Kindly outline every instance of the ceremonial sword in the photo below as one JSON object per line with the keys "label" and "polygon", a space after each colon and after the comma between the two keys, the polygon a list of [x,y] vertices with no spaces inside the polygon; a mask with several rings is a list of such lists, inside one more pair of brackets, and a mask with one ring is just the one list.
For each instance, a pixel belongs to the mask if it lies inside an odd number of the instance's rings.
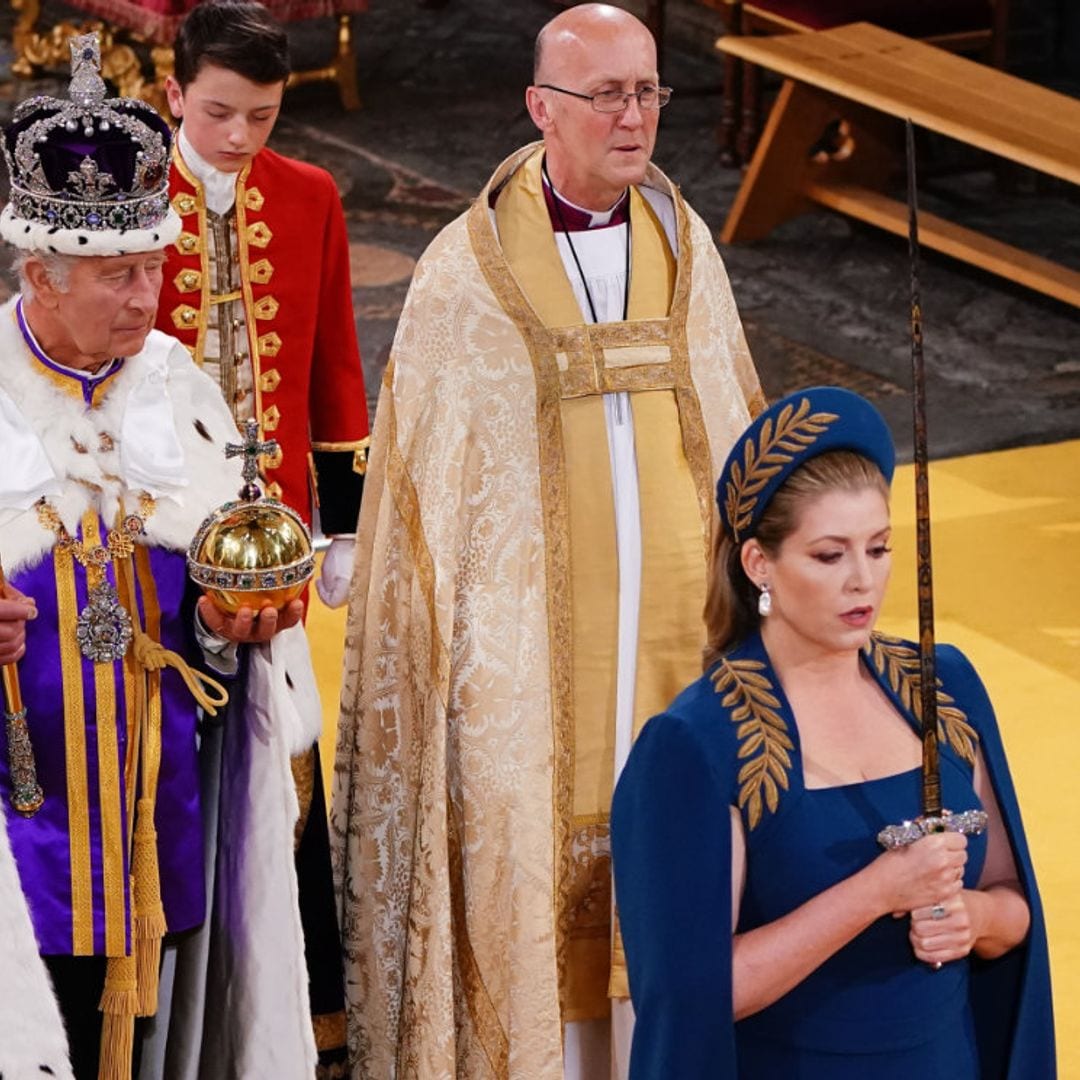
{"label": "ceremonial sword", "polygon": [[922,812],[918,818],[883,828],[877,835],[878,842],[887,850],[906,846],[931,833],[951,831],[974,835],[984,832],[987,822],[987,813],[974,809],[954,813],[942,806],[938,737],[938,711],[931,551],[925,373],[919,276],[919,254],[914,129],[910,117],[906,123],[906,147],[909,224],[910,326],[912,367],[919,640],[922,759]]}
{"label": "ceremonial sword", "polygon": [[[19,814],[29,817],[38,812],[44,801],[43,791],[37,780],[36,763],[27,725],[27,711],[22,699],[16,661],[2,665],[5,725],[9,772],[11,780],[10,800],[13,807]],[[2,564],[0,564],[0,595],[4,591],[6,584]]]}

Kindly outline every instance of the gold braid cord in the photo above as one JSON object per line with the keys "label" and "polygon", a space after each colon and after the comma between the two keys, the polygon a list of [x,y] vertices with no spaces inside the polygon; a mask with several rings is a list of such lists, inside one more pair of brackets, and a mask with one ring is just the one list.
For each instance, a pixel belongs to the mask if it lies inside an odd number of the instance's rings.
{"label": "gold braid cord", "polygon": [[168,666],[176,670],[184,682],[189,692],[201,709],[210,716],[217,716],[217,710],[228,703],[228,691],[223,685],[211,676],[188,665],[184,658],[175,652],[167,649],[144,633],[137,633],[132,642],[138,664],[148,672],[159,671]]}
{"label": "gold braid cord", "polygon": [[768,679],[762,673],[767,666],[760,661],[724,659],[711,677],[716,692],[723,695],[721,705],[731,710],[730,720],[738,725],[736,734],[740,744],[737,757],[744,761],[737,778],[739,785],[738,808],[746,808],[750,827],[755,828],[762,818],[763,802],[775,814],[779,801],[779,788],[789,789],[788,772],[792,765],[790,753],[794,748],[787,726],[779,714],[780,704]]}
{"label": "gold braid cord", "polygon": [[756,443],[748,438],[744,445],[743,463],[733,462],[725,493],[725,510],[735,541],[749,527],[760,493],[769,481],[816,440],[838,416],[827,412],[810,413],[810,400],[803,397],[797,409],[792,405],[786,406],[776,419],[775,429],[771,418],[764,421]]}
{"label": "gold braid cord", "polygon": [[[133,914],[133,947],[131,955],[110,957],[107,963],[105,985],[99,1008],[103,1014],[99,1080],[130,1080],[135,1016],[153,1016],[157,1010],[162,940],[167,930],[160,889],[157,835],[154,816],[161,759],[161,703],[160,672],[167,666],[173,667],[182,677],[191,695],[210,716],[229,699],[226,690],[215,680],[191,668],[179,654],[167,649],[142,627],[136,596],[136,575],[133,563],[135,526],[131,518],[120,518],[130,526],[109,533],[109,542],[118,576],[123,578],[134,629],[132,655],[137,671],[135,687],[135,752],[141,757],[140,792],[129,837]],[[114,535],[129,542],[114,550]],[[152,619],[148,628],[155,634],[161,631]],[[155,600],[147,609],[156,608]]]}
{"label": "gold braid cord", "polygon": [[[904,708],[910,711],[921,725],[922,719],[922,704],[920,694],[920,662],[918,650],[902,640],[875,633],[867,647],[867,654],[876,671],[885,677]],[[937,691],[939,739],[944,739],[963,760],[974,766],[978,742],[978,734],[968,722],[966,716],[955,704],[954,699],[941,688],[941,682],[937,679]]]}

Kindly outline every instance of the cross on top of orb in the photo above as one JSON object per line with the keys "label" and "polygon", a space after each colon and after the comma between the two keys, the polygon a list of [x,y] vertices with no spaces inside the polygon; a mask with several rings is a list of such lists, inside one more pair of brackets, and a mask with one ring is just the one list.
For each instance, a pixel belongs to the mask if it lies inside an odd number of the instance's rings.
{"label": "cross on top of orb", "polygon": [[255,481],[258,475],[258,458],[264,454],[277,454],[279,447],[277,441],[272,438],[260,443],[258,422],[253,418],[248,418],[244,425],[244,440],[241,444],[227,443],[225,447],[226,459],[244,455],[242,473],[245,483],[239,494],[243,500],[254,501],[262,497],[262,493]]}

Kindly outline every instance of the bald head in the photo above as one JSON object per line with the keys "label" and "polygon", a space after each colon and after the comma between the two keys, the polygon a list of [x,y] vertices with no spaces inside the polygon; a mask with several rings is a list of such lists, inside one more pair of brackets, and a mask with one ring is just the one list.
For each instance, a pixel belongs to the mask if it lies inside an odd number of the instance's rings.
{"label": "bald head", "polygon": [[[640,92],[657,88],[658,78],[655,42],[644,24],[628,13],[609,4],[589,3],[570,8],[548,22],[537,39],[535,82],[526,91],[527,110],[544,138],[546,170],[557,191],[571,202],[591,210],[604,210],[613,204],[630,185],[642,182],[655,144],[658,121],[656,94],[651,94],[650,107],[642,108]],[[606,96],[598,106],[598,95]]]}
{"label": "bald head", "polygon": [[609,4],[597,3],[586,3],[567,9],[548,22],[540,31],[536,39],[534,54],[534,83],[554,82],[567,67],[580,65],[585,58],[617,41],[624,41],[628,37],[635,39],[651,51],[655,59],[655,45],[651,33],[641,21],[628,12]]}

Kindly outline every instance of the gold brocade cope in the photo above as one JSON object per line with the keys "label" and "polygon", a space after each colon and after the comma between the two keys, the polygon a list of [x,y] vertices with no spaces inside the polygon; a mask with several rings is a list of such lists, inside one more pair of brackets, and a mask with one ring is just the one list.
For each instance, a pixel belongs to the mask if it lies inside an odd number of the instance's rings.
{"label": "gold brocade cope", "polygon": [[[678,282],[677,265],[660,221],[638,189],[630,188],[631,270],[627,321],[585,325],[559,253],[542,192],[540,151],[513,174],[500,193],[495,211],[502,251],[530,306],[547,330],[558,380],[559,416],[563,443],[568,537],[571,677],[570,724],[563,729],[569,744],[559,748],[570,769],[569,806],[557,807],[569,832],[557,896],[564,936],[561,995],[564,1022],[607,1016],[612,933],[608,820],[614,777],[619,588],[614,499],[602,394],[630,391],[640,498],[642,554],[638,650],[634,705],[634,733],[698,674],[704,634],[702,619],[711,500],[700,500],[698,480],[712,481],[706,446],[686,445],[678,394],[696,399],[680,327],[685,322],[688,281]],[[697,480],[688,459],[696,456]],[[550,594],[549,603],[566,603]]]}
{"label": "gold brocade cope", "polygon": [[[346,959],[350,1054],[359,1075],[504,1080],[563,1080],[566,1004],[593,1008],[602,994],[611,922],[607,805],[598,806],[594,820],[574,813],[579,796],[597,803],[602,757],[610,780],[609,734],[601,717],[592,787],[574,784],[587,768],[578,761],[574,678],[576,597],[572,586],[571,485],[581,486],[577,437],[605,431],[602,424],[577,425],[577,410],[602,409],[600,393],[627,388],[638,428],[657,398],[679,419],[655,446],[638,431],[639,485],[650,489],[643,458],[654,453],[660,477],[671,445],[694,490],[687,518],[701,537],[712,502],[712,480],[761,398],[728,282],[708,229],[659,170],[650,168],[641,189],[674,207],[678,262],[667,306],[624,324],[545,326],[506,260],[488,196],[501,191],[537,150],[527,146],[506,160],[467,213],[445,228],[419,261],[383,381],[358,532],[345,651],[332,817],[335,873]],[[600,656],[609,655],[618,611],[611,603]],[[606,437],[594,453],[611,484]],[[704,542],[692,551],[695,564],[704,562]],[[556,261],[551,277],[567,277]]]}

